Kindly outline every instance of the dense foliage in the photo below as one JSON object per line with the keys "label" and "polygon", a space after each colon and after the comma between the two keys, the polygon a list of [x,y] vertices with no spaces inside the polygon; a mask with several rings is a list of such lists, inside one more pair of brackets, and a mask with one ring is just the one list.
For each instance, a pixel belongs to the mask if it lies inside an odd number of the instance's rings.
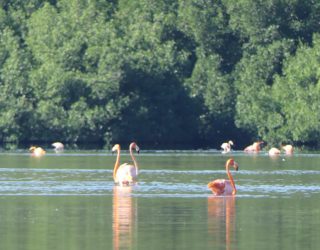
{"label": "dense foliage", "polygon": [[320,1],[309,0],[115,0],[3,0],[0,5],[0,142],[60,141],[77,143],[86,142],[127,142],[133,140],[154,146],[198,147],[217,146],[223,141],[233,139],[238,146],[259,138],[273,145],[288,142],[304,144],[320,142],[320,33]]}

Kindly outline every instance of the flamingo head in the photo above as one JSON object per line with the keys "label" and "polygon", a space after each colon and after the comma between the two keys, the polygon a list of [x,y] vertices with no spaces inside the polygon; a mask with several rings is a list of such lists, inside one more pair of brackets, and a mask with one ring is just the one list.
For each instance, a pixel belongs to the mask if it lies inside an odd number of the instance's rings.
{"label": "flamingo head", "polygon": [[120,150],[120,145],[119,144],[115,144],[112,149],[112,152],[119,150]]}
{"label": "flamingo head", "polygon": [[139,154],[140,150],[139,146],[134,142],[133,141],[130,145],[130,148],[135,149],[138,154]]}
{"label": "flamingo head", "polygon": [[235,162],[233,158],[230,158],[227,162],[227,166],[232,166],[237,172],[239,168],[238,162],[237,164],[236,160]]}
{"label": "flamingo head", "polygon": [[230,140],[229,143],[231,145],[235,145],[232,143],[234,142]]}

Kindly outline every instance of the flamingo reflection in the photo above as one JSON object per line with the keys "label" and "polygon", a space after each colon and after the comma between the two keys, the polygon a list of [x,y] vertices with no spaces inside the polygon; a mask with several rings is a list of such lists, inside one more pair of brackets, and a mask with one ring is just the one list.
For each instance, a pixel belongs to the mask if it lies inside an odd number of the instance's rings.
{"label": "flamingo reflection", "polygon": [[227,250],[236,249],[231,247],[233,245],[232,242],[235,242],[235,234],[236,226],[235,228],[236,218],[235,208],[236,196],[210,196],[208,199],[208,232],[210,237],[214,236],[219,238],[215,241],[221,243],[221,245],[225,245]]}
{"label": "flamingo reflection", "polygon": [[132,186],[114,186],[113,191],[113,250],[126,249],[130,249],[132,245],[133,234],[136,218],[136,205],[133,201],[131,196],[132,190]]}

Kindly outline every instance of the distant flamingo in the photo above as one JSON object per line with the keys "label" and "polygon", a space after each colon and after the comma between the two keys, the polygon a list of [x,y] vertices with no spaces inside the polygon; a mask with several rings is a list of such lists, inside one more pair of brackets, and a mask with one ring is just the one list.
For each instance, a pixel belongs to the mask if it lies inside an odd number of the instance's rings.
{"label": "distant flamingo", "polygon": [[269,156],[275,156],[280,155],[281,151],[277,148],[274,147],[272,148],[268,151]]}
{"label": "distant flamingo", "polygon": [[216,195],[235,195],[236,193],[236,189],[234,181],[232,176],[229,170],[231,166],[235,168],[235,170],[238,170],[238,164],[233,160],[235,159],[229,158],[231,159],[227,160],[226,165],[225,164],[227,174],[229,178],[229,180],[223,179],[217,179],[213,181],[208,183],[208,188]]}
{"label": "distant flamingo", "polygon": [[287,145],[282,146],[282,149],[284,149],[286,154],[288,155],[292,155],[293,153],[294,148],[293,147],[293,146],[289,144]]}
{"label": "distant flamingo", "polygon": [[259,142],[255,142],[251,145],[247,146],[244,150],[245,152],[252,153],[258,153],[261,149],[260,145],[263,144],[263,141],[257,141]]}
{"label": "distant flamingo", "polygon": [[134,165],[131,165],[127,163],[125,163],[119,166],[120,158],[120,151],[121,149],[119,144],[114,145],[114,146],[111,151],[117,151],[117,156],[116,161],[114,166],[113,175],[114,182],[123,185],[123,184],[128,185],[136,181],[138,174],[138,166],[132,151],[134,148],[139,154],[139,149],[138,145],[134,142],[132,142],[129,147],[130,154]]}
{"label": "distant flamingo", "polygon": [[231,147],[233,144],[233,143],[230,139],[230,141],[222,143],[221,146],[222,150],[223,149],[222,153],[227,153],[231,151]]}
{"label": "distant flamingo", "polygon": [[40,147],[31,146],[29,149],[29,152],[30,150],[32,156],[39,157],[43,156],[44,154],[45,156],[46,151]]}
{"label": "distant flamingo", "polygon": [[54,148],[56,152],[60,152],[64,150],[64,145],[60,142],[55,142],[51,144]]}

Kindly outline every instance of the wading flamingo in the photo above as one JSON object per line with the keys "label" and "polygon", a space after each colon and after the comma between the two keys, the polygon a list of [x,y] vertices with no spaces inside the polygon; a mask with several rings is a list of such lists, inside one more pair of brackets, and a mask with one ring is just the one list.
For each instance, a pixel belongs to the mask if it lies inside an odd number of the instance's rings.
{"label": "wading flamingo", "polygon": [[222,153],[227,153],[231,151],[231,146],[233,146],[233,143],[230,139],[230,141],[222,143],[221,146],[222,150],[223,149]]}
{"label": "wading flamingo", "polygon": [[31,146],[29,149],[29,152],[30,150],[32,156],[39,157],[43,156],[44,154],[45,156],[46,151],[40,147]]}
{"label": "wading flamingo", "polygon": [[56,152],[60,152],[64,150],[64,145],[60,142],[55,142],[51,144],[54,148],[54,149]]}
{"label": "wading flamingo", "polygon": [[130,154],[134,165],[131,165],[127,163],[125,163],[119,166],[120,158],[120,151],[121,149],[119,144],[114,145],[112,149],[112,151],[117,151],[117,156],[113,172],[113,178],[115,183],[119,183],[121,185],[128,185],[136,181],[138,174],[138,166],[132,151],[134,148],[139,154],[139,149],[138,145],[134,142],[132,142],[129,147]]}
{"label": "wading flamingo", "polygon": [[216,195],[235,195],[236,193],[236,189],[234,181],[232,176],[229,170],[231,165],[233,167],[234,167],[237,172],[238,168],[238,164],[233,160],[235,159],[229,158],[231,159],[227,160],[226,165],[225,164],[227,174],[229,178],[229,180],[223,179],[217,179],[213,181],[208,183],[208,188]]}
{"label": "wading flamingo", "polygon": [[255,142],[251,145],[247,146],[244,150],[244,152],[253,153],[257,153],[261,150],[261,146],[259,145],[263,144],[263,141],[257,141],[259,142]]}
{"label": "wading flamingo", "polygon": [[281,151],[277,148],[274,147],[272,148],[268,151],[269,156],[276,156],[280,155]]}
{"label": "wading flamingo", "polygon": [[293,149],[294,150],[293,146],[288,144],[289,145],[286,145],[282,146],[282,150],[283,148],[285,152],[285,154],[290,155],[294,154],[293,153]]}

